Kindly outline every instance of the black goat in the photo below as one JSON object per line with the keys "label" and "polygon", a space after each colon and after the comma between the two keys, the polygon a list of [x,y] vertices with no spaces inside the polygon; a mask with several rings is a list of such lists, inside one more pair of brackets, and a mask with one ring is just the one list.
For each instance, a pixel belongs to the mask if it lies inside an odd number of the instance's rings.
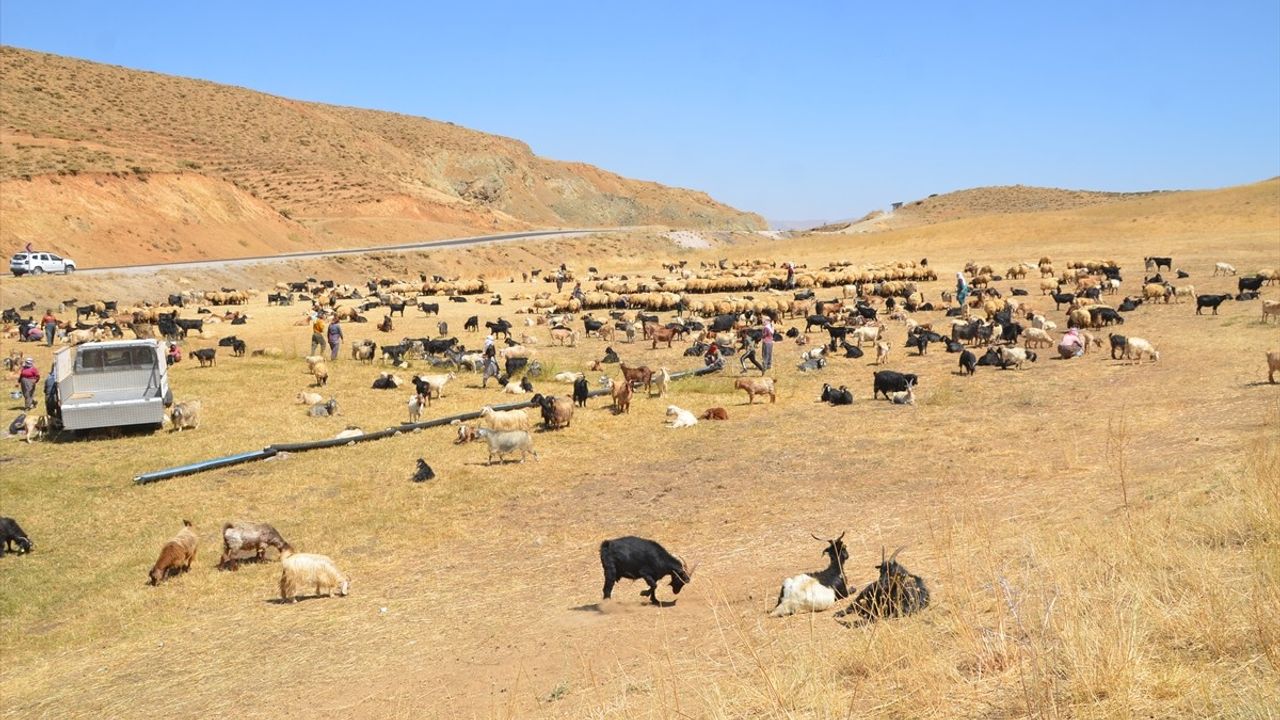
{"label": "black goat", "polygon": [[27,534],[17,523],[14,519],[7,517],[0,517],[0,556],[4,555],[6,551],[12,551],[15,544],[19,554],[29,553],[34,545]]}
{"label": "black goat", "polygon": [[478,316],[473,315],[466,320],[463,327],[464,331],[477,331],[479,326],[479,321]]}
{"label": "black goat", "polygon": [[845,352],[844,358],[860,358],[864,356],[864,351],[860,347],[841,341],[840,346]]}
{"label": "black goat", "polygon": [[879,570],[879,578],[864,588],[847,608],[837,613],[836,618],[854,614],[867,621],[913,614],[927,607],[930,599],[929,592],[924,581],[920,576],[912,574],[895,560],[903,548],[898,548],[886,561],[882,555],[882,562],[875,567]]}
{"label": "black goat", "polygon": [[417,468],[412,478],[412,482],[423,482],[431,480],[436,477],[435,473],[431,467],[426,463],[424,459],[420,458],[417,461]]}
{"label": "black goat", "polygon": [[1238,280],[1238,292],[1242,293],[1246,291],[1259,291],[1265,281],[1263,277],[1255,275],[1256,276],[1240,277]]}
{"label": "black goat", "polygon": [[1125,336],[1112,333],[1109,337],[1111,358],[1114,360],[1118,359],[1117,354],[1123,357],[1127,348],[1127,339]]}
{"label": "black goat", "polygon": [[584,376],[580,376],[573,382],[573,398],[574,402],[577,407],[585,407],[588,399],[590,390],[588,381]]}
{"label": "black goat", "polygon": [[1172,270],[1172,257],[1164,257],[1150,256],[1144,258],[1144,264],[1147,270],[1153,269],[1158,270],[1162,267],[1168,270]]}
{"label": "black goat", "polygon": [[1196,313],[1198,315],[1202,314],[1202,309],[1206,307],[1212,308],[1214,316],[1218,314],[1218,307],[1222,302],[1233,299],[1230,294],[1225,294],[1221,295],[1198,295],[1196,299],[1197,306]]}
{"label": "black goat", "polygon": [[959,358],[960,373],[963,375],[973,375],[977,364],[977,359],[973,352],[964,349]]}
{"label": "black goat", "polygon": [[601,543],[599,552],[604,575],[603,598],[610,599],[615,583],[620,579],[644,580],[649,588],[640,594],[649,597],[651,603],[656,605],[660,603],[656,597],[657,581],[670,575],[670,584],[673,594],[679,594],[683,587],[690,582],[696,566],[690,567],[681,559],[671,554],[657,542],[633,536],[625,536]]}
{"label": "black goat", "polygon": [[911,387],[918,384],[918,376],[914,374],[906,374],[893,371],[878,371],[874,373],[873,390],[873,400],[883,393],[887,401],[890,392],[905,392]]}
{"label": "black goat", "polygon": [[832,387],[828,384],[824,384],[820,399],[824,402],[828,402],[833,405],[851,405],[853,402],[853,394],[844,385],[837,389]]}

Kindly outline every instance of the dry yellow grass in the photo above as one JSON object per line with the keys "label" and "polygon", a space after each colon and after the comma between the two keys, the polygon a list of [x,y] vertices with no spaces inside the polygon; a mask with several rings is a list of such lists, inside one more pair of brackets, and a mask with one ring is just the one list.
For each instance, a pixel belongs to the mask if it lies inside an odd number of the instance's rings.
{"label": "dry yellow grass", "polygon": [[[1123,331],[1155,342],[1161,362],[1132,367],[1093,353],[1078,361],[1042,360],[1023,372],[983,369],[973,378],[956,377],[953,354],[907,355],[900,326],[890,328],[895,368],[922,375],[917,407],[871,403],[868,361],[836,359],[819,375],[800,375],[789,342],[776,349],[779,403],[747,408],[727,378],[677,383],[669,400],[636,398],[629,415],[613,416],[598,399],[568,429],[535,436],[542,461],[486,468],[481,446],[453,447],[447,430],[428,431],[134,487],[133,473],[281,441],[327,437],[348,424],[377,429],[403,420],[407,393],[368,390],[376,371],[340,360],[330,383],[344,414],[331,420],[306,418],[291,398],[305,386],[306,329],[291,324],[298,311],[254,305],[251,325],[219,329],[295,355],[281,360],[222,358],[214,370],[181,364],[172,377],[179,397],[204,399],[207,416],[200,431],[66,443],[4,444],[0,502],[36,539],[33,555],[0,559],[0,712],[12,717],[134,717],[162,708],[171,716],[482,717],[826,718],[843,717],[1273,717],[1280,700],[1280,395],[1265,380],[1264,351],[1280,344],[1255,303],[1228,303],[1220,317],[1196,317],[1190,304],[1145,307],[1129,315]],[[944,277],[970,259],[997,263],[1047,253],[1060,260],[1115,256],[1133,287],[1142,254],[1171,252],[1202,292],[1225,291],[1235,280],[1208,277],[1214,261],[1231,261],[1243,270],[1280,263],[1275,183],[1231,191],[1139,200],[1130,219],[1116,206],[1075,211],[1071,223],[1041,215],[978,219],[854,240],[820,237],[783,244],[729,245],[685,256],[879,260],[927,257]],[[842,628],[829,614],[774,620],[765,617],[781,578],[822,563],[809,533],[848,529],[851,578],[869,582],[882,546],[908,545],[900,560],[929,581],[935,603],[919,616],[862,628]],[[217,528],[236,517],[273,522],[299,549],[329,554],[354,578],[350,598],[274,605],[276,563],[215,572]],[[629,532],[653,537],[702,566],[673,608],[648,608],[629,583],[600,605],[599,540]],[[160,545],[187,516],[205,543],[193,572],[153,589],[143,584]],[[505,399],[467,376],[426,414],[433,417]],[[660,427],[668,402],[693,410],[724,405],[731,420],[673,432]],[[678,351],[615,343],[623,359],[688,368]],[[555,367],[579,369],[604,346],[592,339],[577,348],[539,351]],[[850,385],[854,406],[834,409],[815,402],[822,382]],[[420,487],[407,481],[417,456],[428,458],[440,478]],[[499,315],[469,303],[443,307],[456,335],[467,314]],[[613,266],[581,245],[560,247],[572,264]],[[435,321],[410,313],[393,337],[431,332]],[[528,247],[505,260],[543,265],[545,248]],[[349,340],[376,334],[371,327],[347,325]],[[530,288],[496,281],[505,297]],[[486,256],[495,278],[505,258]],[[442,260],[405,257],[413,268]],[[618,266],[640,265],[619,250]]]}

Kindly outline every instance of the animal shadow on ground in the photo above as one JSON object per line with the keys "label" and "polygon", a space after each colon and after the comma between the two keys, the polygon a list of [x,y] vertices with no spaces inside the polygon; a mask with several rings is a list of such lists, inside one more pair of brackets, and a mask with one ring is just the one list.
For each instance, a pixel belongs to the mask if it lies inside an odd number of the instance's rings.
{"label": "animal shadow on ground", "polygon": [[[300,595],[295,599],[299,602],[304,602],[321,599],[334,599],[343,597],[335,595],[333,598],[327,595],[312,595],[304,596]],[[287,605],[294,604],[292,600],[276,597],[265,599],[264,603],[278,605]]]}

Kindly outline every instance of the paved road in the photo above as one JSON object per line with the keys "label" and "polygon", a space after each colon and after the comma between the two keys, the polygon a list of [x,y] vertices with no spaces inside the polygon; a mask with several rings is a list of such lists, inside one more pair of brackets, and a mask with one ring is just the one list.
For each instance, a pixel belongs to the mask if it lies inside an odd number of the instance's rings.
{"label": "paved road", "polygon": [[[77,269],[76,275],[111,272],[120,273],[132,273],[151,272],[164,269],[223,267],[357,254],[407,252],[426,249],[439,249],[507,242],[516,240],[575,236],[594,233],[619,232],[634,229],[626,227],[616,228],[542,230],[467,237],[386,246],[299,252],[219,260],[202,260],[140,265],[126,265]],[[6,274],[0,277],[13,277]]]}

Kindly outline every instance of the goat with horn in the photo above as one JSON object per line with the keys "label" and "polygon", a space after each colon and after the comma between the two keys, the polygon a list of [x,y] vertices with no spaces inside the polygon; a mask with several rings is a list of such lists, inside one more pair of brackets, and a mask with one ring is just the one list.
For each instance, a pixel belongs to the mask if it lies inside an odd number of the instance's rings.
{"label": "goat with horn", "polygon": [[839,600],[846,598],[848,594],[843,565],[848,558],[848,552],[843,542],[844,532],[834,539],[824,539],[811,532],[812,538],[827,544],[822,553],[828,556],[828,567],[816,572],[796,575],[785,579],[780,590],[776,606],[769,614],[773,617],[780,617],[802,612],[821,612],[829,609]]}
{"label": "goat with horn", "polygon": [[882,562],[876,566],[879,572],[879,578],[862,589],[848,607],[836,613],[836,618],[856,613],[862,620],[873,621],[877,619],[910,615],[927,607],[930,599],[926,584],[921,577],[911,573],[895,560],[904,547],[899,547],[886,561],[882,547]]}

